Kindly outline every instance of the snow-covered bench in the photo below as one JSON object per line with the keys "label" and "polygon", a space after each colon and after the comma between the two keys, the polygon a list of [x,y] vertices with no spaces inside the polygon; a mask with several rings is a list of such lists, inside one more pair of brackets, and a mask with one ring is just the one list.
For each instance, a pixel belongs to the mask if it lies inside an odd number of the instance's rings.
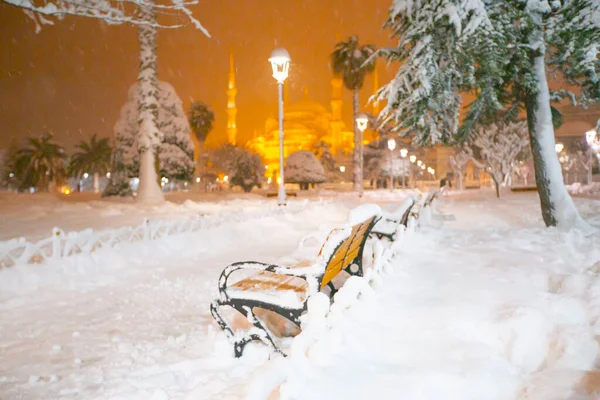
{"label": "snow-covered bench", "polygon": [[[291,323],[296,334],[300,329],[300,317],[307,309],[308,297],[320,291],[325,291],[332,299],[337,290],[333,281],[342,270],[352,275],[363,276],[362,260],[364,247],[372,229],[380,217],[373,216],[351,227],[333,230],[326,239],[314,263],[303,262],[291,267],[282,266],[251,261],[233,263],[224,269],[219,279],[219,299],[211,303],[211,313],[219,325],[225,332],[234,345],[235,356],[240,357],[248,343],[257,340],[283,354],[274,341],[273,336],[286,336],[289,332],[284,325]],[[249,329],[237,330],[233,324],[234,320],[227,321],[222,312],[227,305],[245,317],[244,321]],[[230,283],[230,277],[235,271],[248,273],[237,281]]]}
{"label": "snow-covered bench", "polygon": [[371,235],[376,237],[379,239],[385,238],[392,242],[393,242],[399,229],[405,229],[408,225],[409,218],[411,214],[412,209],[415,204],[415,200],[413,197],[409,197],[399,206],[397,210],[391,213],[383,214],[381,218],[372,230]]}

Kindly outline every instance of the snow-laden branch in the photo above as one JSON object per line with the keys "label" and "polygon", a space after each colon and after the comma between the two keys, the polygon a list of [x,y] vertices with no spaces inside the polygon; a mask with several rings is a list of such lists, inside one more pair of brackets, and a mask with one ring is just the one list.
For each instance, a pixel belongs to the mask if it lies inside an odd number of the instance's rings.
{"label": "snow-laden branch", "polygon": [[[150,8],[159,11],[171,10],[185,15],[195,28],[203,32],[206,36],[210,37],[209,33],[193,15],[188,6],[198,4],[197,0],[188,1],[178,0],[171,0],[167,3],[156,4],[152,1],[140,0],[55,0],[51,1],[39,0],[0,0],[17,7],[22,8],[29,17],[33,19],[36,25],[36,32],[41,31],[41,25],[52,25],[53,21],[47,17],[61,19],[68,15],[99,19],[109,24],[120,24],[149,25],[148,20],[143,18],[138,12],[138,8]],[[170,24],[164,25],[156,23],[151,25],[160,28],[180,28],[182,24]]]}

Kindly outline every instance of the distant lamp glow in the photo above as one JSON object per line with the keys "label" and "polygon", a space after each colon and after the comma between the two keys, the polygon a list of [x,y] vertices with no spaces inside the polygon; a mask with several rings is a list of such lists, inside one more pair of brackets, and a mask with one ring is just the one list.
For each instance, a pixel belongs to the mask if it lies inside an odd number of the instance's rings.
{"label": "distant lamp glow", "polygon": [[200,183],[201,179],[202,178],[198,177],[196,179],[196,183]]}
{"label": "distant lamp glow", "polygon": [[422,161],[420,160],[417,161],[417,166],[421,167],[422,163]]}
{"label": "distant lamp glow", "polygon": [[281,179],[279,176],[277,179],[277,184],[281,184]]}
{"label": "distant lamp glow", "polygon": [[414,164],[416,161],[416,157],[415,155],[411,155],[409,158],[410,162]]}
{"label": "distant lamp glow", "polygon": [[368,118],[367,114],[363,113],[361,113],[357,115],[356,120],[357,126],[360,131],[363,132],[366,130],[368,123]]}
{"label": "distant lamp glow", "polygon": [[343,172],[341,173],[345,172],[346,169],[345,166],[340,166],[339,170],[341,171],[339,172]]}
{"label": "distant lamp glow", "polygon": [[272,66],[273,74],[272,76],[276,79],[278,83],[283,83],[288,76],[289,72],[289,68],[291,59],[287,50],[282,48],[278,48],[273,51],[269,60]]}
{"label": "distant lamp glow", "polygon": [[90,176],[89,175],[88,173],[84,173],[83,176],[84,179],[86,179]]}
{"label": "distant lamp glow", "polygon": [[590,146],[596,139],[597,135],[597,131],[595,130],[589,130],[591,131],[587,131],[585,135],[586,135],[586,141]]}
{"label": "distant lamp glow", "polygon": [[226,175],[225,175],[223,179],[224,182],[227,182],[229,177]]}
{"label": "distant lamp glow", "polygon": [[72,191],[68,188],[65,188],[63,191],[63,192],[65,195],[69,195],[71,192]]}
{"label": "distant lamp glow", "polygon": [[421,167],[422,170],[425,170],[426,167],[425,164],[422,164]]}
{"label": "distant lamp glow", "polygon": [[9,176],[11,178],[13,178],[15,176],[14,173],[10,173]]}
{"label": "distant lamp glow", "polygon": [[561,143],[557,143],[555,146],[555,151],[558,153],[562,152],[564,148],[564,145]]}
{"label": "distant lamp glow", "polygon": [[107,178],[110,178],[111,177],[111,173],[109,172],[107,172],[106,175]]}
{"label": "distant lamp glow", "polygon": [[404,148],[400,150],[400,154],[402,158],[405,158],[407,156],[408,152],[408,150]]}
{"label": "distant lamp glow", "polygon": [[267,164],[265,167],[265,170],[269,168],[269,166]]}
{"label": "distant lamp glow", "polygon": [[393,139],[389,139],[387,143],[388,144],[388,148],[393,151],[395,149],[396,145],[396,141]]}

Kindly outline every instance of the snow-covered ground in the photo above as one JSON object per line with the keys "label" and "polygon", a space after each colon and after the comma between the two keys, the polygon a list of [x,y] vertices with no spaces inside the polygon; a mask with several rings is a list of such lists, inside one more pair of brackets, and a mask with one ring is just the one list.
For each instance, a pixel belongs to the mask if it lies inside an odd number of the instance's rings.
{"label": "snow-covered ground", "polygon": [[[283,215],[230,223],[149,243],[142,242],[41,264],[0,270],[0,399],[242,399],[250,393],[274,389],[271,398],[304,399],[575,399],[569,391],[584,382],[583,371],[595,370],[600,328],[600,237],[583,237],[577,233],[543,228],[536,193],[507,193],[505,198],[497,200],[491,191],[477,191],[440,198],[436,211],[456,217],[439,227],[428,226],[405,236],[391,265],[370,296],[364,296],[339,319],[335,319],[308,352],[308,361],[303,364],[295,357],[269,357],[268,351],[258,344],[249,346],[242,360],[233,359],[231,347],[209,313],[208,304],[217,294],[217,279],[224,266],[233,261],[254,260],[273,262],[315,257],[318,246],[297,247],[300,238],[309,233],[325,234],[332,226],[343,223],[357,202],[348,194],[331,203],[311,202]],[[166,218],[186,216],[185,212],[168,210],[182,207],[197,212],[220,212],[249,205],[259,209],[267,204],[263,197],[240,201],[172,204],[152,214]],[[600,201],[582,198],[575,201],[587,221],[600,228]],[[363,202],[374,201],[390,208],[404,196],[399,192],[368,192]],[[121,216],[124,224],[146,216],[132,204]],[[98,210],[105,202],[76,204]],[[47,226],[62,225],[47,212]],[[126,207],[118,203],[106,209]]]}

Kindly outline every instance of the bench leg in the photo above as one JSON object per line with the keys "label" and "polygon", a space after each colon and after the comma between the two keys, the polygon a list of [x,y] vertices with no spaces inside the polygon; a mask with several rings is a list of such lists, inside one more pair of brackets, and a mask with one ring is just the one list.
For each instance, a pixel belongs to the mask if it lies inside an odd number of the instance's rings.
{"label": "bench leg", "polygon": [[[210,309],[213,317],[221,328],[224,330],[228,338],[234,345],[235,358],[241,357],[246,345],[251,342],[257,340],[270,347],[276,352],[286,356],[276,345],[271,337],[267,328],[252,312],[250,306],[239,306],[234,302],[226,303],[216,300],[211,303]],[[219,313],[219,308],[223,306],[227,306],[231,307],[248,319],[254,325],[254,332],[248,333],[244,336],[236,339],[236,335],[231,327]]]}

